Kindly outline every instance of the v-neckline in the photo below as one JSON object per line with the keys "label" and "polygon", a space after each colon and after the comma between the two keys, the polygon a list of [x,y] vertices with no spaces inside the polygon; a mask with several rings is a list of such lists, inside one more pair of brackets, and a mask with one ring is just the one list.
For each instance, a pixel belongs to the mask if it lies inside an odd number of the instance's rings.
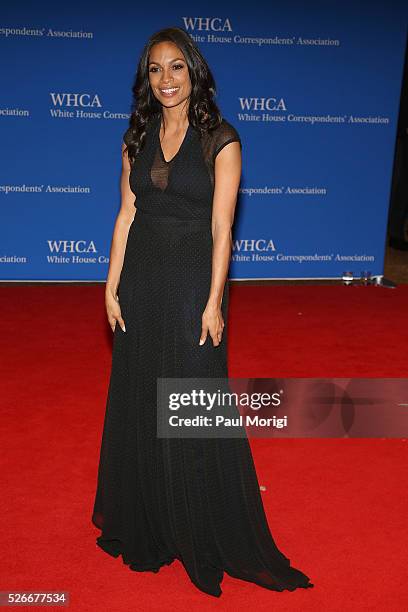
{"label": "v-neckline", "polygon": [[160,117],[158,122],[157,137],[161,156],[164,163],[168,165],[169,164],[179,155],[187,139],[187,137],[190,131],[191,126],[190,123],[189,123],[186,131],[182,141],[177,152],[175,154],[171,159],[167,161],[165,158],[161,144],[160,135],[161,121],[161,117]]}

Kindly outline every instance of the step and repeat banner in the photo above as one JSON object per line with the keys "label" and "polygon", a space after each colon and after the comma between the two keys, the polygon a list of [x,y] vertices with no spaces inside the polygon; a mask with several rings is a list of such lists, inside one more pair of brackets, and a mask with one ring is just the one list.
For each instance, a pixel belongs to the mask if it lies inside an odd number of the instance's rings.
{"label": "step and repeat banner", "polygon": [[130,117],[131,88],[141,50],[151,33],[168,26],[183,27],[197,43],[212,69],[218,88],[217,101],[225,118],[237,128],[243,142],[243,171],[234,229],[230,279],[297,278],[336,278],[348,271],[382,276],[396,130],[406,36],[408,5],[402,1],[287,0],[284,4],[265,0],[244,5],[210,0],[199,6],[189,2],[115,3],[96,0],[66,2],[2,2],[0,25],[1,96],[0,103],[1,155],[0,178],[0,280],[104,280],[107,274],[113,226],[120,204],[121,141]]}

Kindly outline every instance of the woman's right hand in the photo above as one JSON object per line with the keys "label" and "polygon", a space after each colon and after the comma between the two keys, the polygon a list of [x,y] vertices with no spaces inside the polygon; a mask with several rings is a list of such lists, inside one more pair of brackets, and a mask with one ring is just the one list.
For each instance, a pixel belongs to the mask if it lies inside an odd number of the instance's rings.
{"label": "woman's right hand", "polygon": [[109,289],[105,294],[105,303],[108,320],[111,328],[114,333],[117,321],[124,333],[126,330],[125,323],[121,315],[121,310],[118,296],[113,294]]}

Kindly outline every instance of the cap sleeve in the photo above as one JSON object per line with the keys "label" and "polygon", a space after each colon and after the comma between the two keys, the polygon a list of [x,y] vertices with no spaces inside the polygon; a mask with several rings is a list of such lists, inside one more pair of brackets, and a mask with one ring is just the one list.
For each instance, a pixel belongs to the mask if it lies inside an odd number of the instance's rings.
{"label": "cap sleeve", "polygon": [[223,120],[217,131],[216,139],[213,158],[214,160],[220,151],[228,144],[232,142],[239,142],[242,151],[242,144],[241,139],[238,132],[234,127],[234,126],[224,119]]}

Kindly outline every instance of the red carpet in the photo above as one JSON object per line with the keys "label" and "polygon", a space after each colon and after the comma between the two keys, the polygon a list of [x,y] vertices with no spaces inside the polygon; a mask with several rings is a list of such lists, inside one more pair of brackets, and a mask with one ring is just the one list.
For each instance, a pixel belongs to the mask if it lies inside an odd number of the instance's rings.
{"label": "red carpet", "polygon": [[[406,610],[408,606],[407,568],[407,477],[406,442],[402,440],[262,440],[251,441],[260,483],[268,487],[263,496],[271,530],[282,551],[313,580],[315,589],[278,593],[225,576],[219,601],[198,591],[191,583],[178,561],[154,574],[130,572],[119,560],[107,556],[94,543],[99,532],[90,523],[110,364],[111,334],[104,316],[104,286],[1,287],[2,378],[1,459],[1,590],[70,591],[71,609],[109,612],[209,610],[359,610]],[[407,348],[408,284],[391,290],[375,287],[308,286],[231,287],[229,352],[230,376],[285,377],[408,377]]]}

